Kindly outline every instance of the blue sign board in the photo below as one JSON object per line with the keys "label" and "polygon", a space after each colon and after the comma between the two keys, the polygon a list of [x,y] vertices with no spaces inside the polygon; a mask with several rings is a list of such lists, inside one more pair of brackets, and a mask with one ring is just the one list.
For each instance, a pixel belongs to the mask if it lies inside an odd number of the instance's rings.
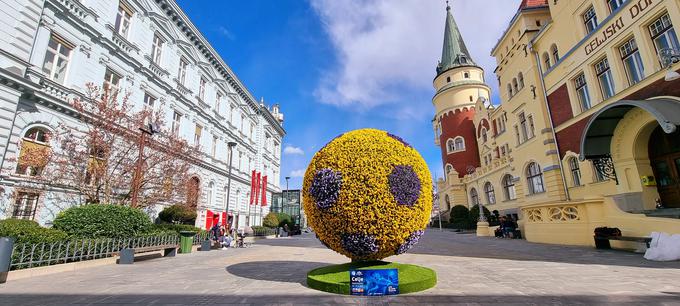
{"label": "blue sign board", "polygon": [[394,295],[399,294],[398,269],[378,269],[376,270],[350,270],[350,295],[373,296]]}

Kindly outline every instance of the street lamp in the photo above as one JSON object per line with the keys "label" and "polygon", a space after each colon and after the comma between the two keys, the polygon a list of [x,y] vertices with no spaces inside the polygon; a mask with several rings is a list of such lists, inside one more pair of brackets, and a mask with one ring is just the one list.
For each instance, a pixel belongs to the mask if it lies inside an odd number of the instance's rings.
{"label": "street lamp", "polygon": [[138,194],[140,190],[141,186],[141,176],[145,145],[147,135],[152,136],[155,134],[160,132],[160,129],[158,125],[153,123],[149,123],[146,127],[140,127],[139,129],[141,132],[139,143],[139,153],[137,162],[135,170],[133,177],[131,195],[131,207],[137,207],[138,203]]}
{"label": "street lamp", "polygon": [[227,192],[225,207],[225,211],[227,214],[227,221],[228,219],[228,209],[230,201],[230,187],[232,175],[232,164],[233,148],[238,144],[235,142],[231,141],[227,143],[229,151],[228,179]]}
{"label": "street lamp", "polygon": [[669,70],[665,76],[665,81],[672,81],[680,79],[680,73],[672,69],[672,66],[680,61],[680,50],[671,48],[665,48],[667,49],[662,49],[659,53],[663,68],[667,68]]}

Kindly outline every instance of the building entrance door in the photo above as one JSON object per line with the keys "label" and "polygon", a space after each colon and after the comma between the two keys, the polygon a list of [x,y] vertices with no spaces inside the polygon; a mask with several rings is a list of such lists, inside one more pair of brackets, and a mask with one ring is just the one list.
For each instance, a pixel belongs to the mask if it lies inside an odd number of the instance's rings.
{"label": "building entrance door", "polygon": [[658,126],[650,137],[649,146],[649,152],[650,162],[653,169],[657,184],[657,188],[663,205],[668,208],[680,208],[680,130],[668,135]]}

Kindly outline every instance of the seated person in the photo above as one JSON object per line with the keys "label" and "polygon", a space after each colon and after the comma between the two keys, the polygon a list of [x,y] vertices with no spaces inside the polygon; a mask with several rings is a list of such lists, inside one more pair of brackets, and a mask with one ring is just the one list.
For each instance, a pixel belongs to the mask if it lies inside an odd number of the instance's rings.
{"label": "seated person", "polygon": [[514,236],[515,226],[514,220],[513,222],[510,218],[504,217],[503,217],[501,222],[503,229],[504,237],[511,238],[515,237]]}
{"label": "seated person", "polygon": [[221,231],[220,242],[222,249],[226,249],[229,248],[232,241],[232,237],[230,236],[228,231],[223,228]]}

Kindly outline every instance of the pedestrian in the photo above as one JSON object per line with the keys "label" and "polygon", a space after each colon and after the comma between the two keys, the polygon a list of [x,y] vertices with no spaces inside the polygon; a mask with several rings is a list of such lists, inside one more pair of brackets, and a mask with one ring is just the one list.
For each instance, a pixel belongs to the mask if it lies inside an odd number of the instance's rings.
{"label": "pedestrian", "polygon": [[512,238],[514,237],[515,225],[514,221],[509,218],[505,217],[502,217],[502,222],[501,222],[503,229],[504,237],[508,238]]}
{"label": "pedestrian", "polygon": [[226,227],[223,227],[221,230],[220,243],[222,247],[222,250],[225,250],[230,247],[230,245],[232,241],[232,239]]}
{"label": "pedestrian", "polygon": [[210,231],[212,240],[216,243],[219,241],[220,233],[220,227],[219,222],[215,222],[213,226],[211,227]]}

